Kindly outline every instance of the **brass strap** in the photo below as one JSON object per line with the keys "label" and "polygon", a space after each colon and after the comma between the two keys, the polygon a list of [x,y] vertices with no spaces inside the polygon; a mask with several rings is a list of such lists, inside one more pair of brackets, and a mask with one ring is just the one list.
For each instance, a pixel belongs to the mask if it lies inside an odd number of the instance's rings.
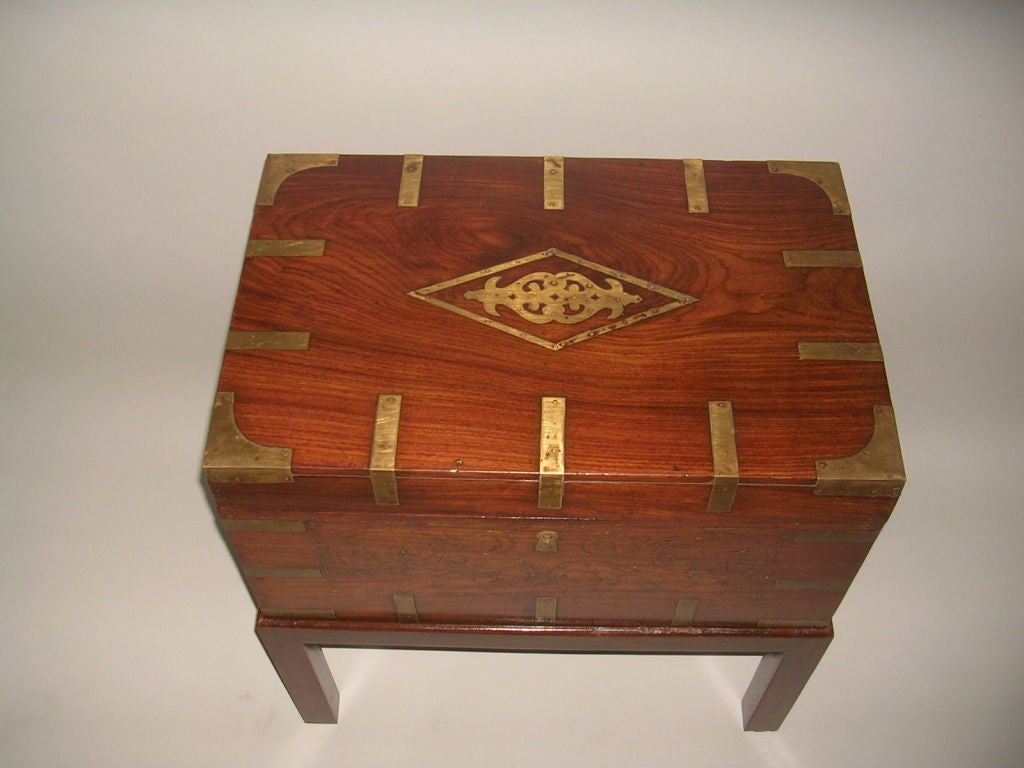
{"label": "brass strap", "polygon": [[309,350],[310,332],[287,332],[275,331],[273,332],[229,332],[226,345],[226,349],[230,351],[266,351]]}
{"label": "brass strap", "polygon": [[378,396],[375,424],[369,469],[371,482],[376,503],[382,505],[398,505],[399,501],[395,471],[399,425],[402,396],[391,394]]}
{"label": "brass strap", "polygon": [[564,210],[564,157],[558,156],[545,156],[544,161],[544,177],[543,182],[544,206],[545,210]]}
{"label": "brass strap", "polygon": [[882,347],[876,343],[804,342],[798,342],[798,354],[800,360],[845,361],[883,362]]}
{"label": "brass strap", "polygon": [[557,598],[553,597],[536,597],[535,613],[536,621],[549,622],[555,621],[557,610]]}
{"label": "brass strap", "polygon": [[405,155],[404,159],[397,203],[399,207],[418,207],[424,155]]}
{"label": "brass strap", "polygon": [[245,256],[246,258],[273,257],[324,256],[326,241],[321,239],[300,239],[296,240],[248,240]]}
{"label": "brass strap", "polygon": [[394,603],[397,620],[402,623],[418,623],[419,619],[414,595],[410,593],[393,593],[392,598]]}
{"label": "brass strap", "polygon": [[539,476],[538,507],[544,509],[561,509],[563,504],[565,464],[565,443],[564,439],[565,425],[566,399],[562,397],[542,397],[542,403]]}
{"label": "brass strap", "polygon": [[784,266],[792,268],[862,268],[862,261],[859,251],[855,250],[783,250],[783,256]]}
{"label": "brass strap", "polygon": [[704,161],[700,159],[683,159],[684,169],[684,175],[687,197],[689,213],[709,213],[709,205],[704,166]]}
{"label": "brass strap", "polygon": [[737,491],[739,480],[738,456],[735,437],[735,428],[732,404],[730,401],[710,401],[708,405],[710,425],[713,466],[713,480],[707,508],[709,513],[722,514],[731,512]]}
{"label": "brass strap", "polygon": [[677,603],[671,626],[679,627],[692,626],[699,602],[697,599],[680,599]]}
{"label": "brass strap", "polygon": [[906,479],[894,413],[892,406],[874,406],[874,431],[867,445],[859,451],[849,456],[816,461],[817,481],[814,490],[816,495],[844,496],[865,496],[894,498],[900,495]]}

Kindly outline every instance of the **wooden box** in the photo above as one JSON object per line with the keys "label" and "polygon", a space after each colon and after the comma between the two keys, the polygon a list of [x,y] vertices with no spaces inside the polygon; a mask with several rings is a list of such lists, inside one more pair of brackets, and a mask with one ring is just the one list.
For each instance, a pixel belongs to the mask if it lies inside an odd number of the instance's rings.
{"label": "wooden box", "polygon": [[832,637],[831,618],[894,504],[905,480],[886,377],[841,173],[835,163],[474,157],[270,155],[261,179],[203,464],[218,520],[259,611],[257,631],[305,720],[335,721],[338,695],[318,648],[324,645],[689,653],[753,653],[765,656],[744,702],[746,728],[776,729]]}

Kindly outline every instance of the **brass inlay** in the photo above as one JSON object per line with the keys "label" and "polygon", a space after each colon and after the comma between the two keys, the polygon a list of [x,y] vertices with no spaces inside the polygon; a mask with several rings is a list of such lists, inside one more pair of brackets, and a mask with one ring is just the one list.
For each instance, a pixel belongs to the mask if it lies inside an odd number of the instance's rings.
{"label": "brass inlay", "polygon": [[276,610],[269,610],[261,609],[262,615],[271,618],[281,618],[308,619],[312,620],[319,619],[333,619],[337,618],[336,613],[332,610],[294,610],[290,609]]}
{"label": "brass inlay", "polygon": [[855,250],[783,250],[783,256],[784,266],[792,268],[862,268],[862,263],[859,251]]}
{"label": "brass inlay", "polygon": [[905,473],[894,413],[891,406],[874,406],[874,433],[865,448],[850,456],[816,462],[817,478],[814,493],[820,495],[894,497],[899,495],[905,483]]}
{"label": "brass inlay", "polygon": [[544,161],[544,178],[543,182],[544,206],[546,210],[564,210],[564,157],[558,156],[545,156]]}
{"label": "brass inlay", "polygon": [[812,628],[818,628],[827,627],[831,624],[830,620],[785,619],[765,619],[757,622],[757,628],[764,628],[776,627],[785,628],[799,628],[803,627]]}
{"label": "brass inlay", "polygon": [[418,207],[419,198],[424,157],[423,155],[404,155],[403,166],[397,203],[399,207]]}
{"label": "brass inlay", "polygon": [[557,598],[551,597],[539,597],[536,600],[535,611],[536,621],[549,622],[555,621],[557,610]]}
{"label": "brass inlay", "polygon": [[709,213],[709,206],[704,167],[704,161],[700,159],[684,159],[684,175],[688,206],[689,213]]}
{"label": "brass inlay", "polygon": [[390,394],[378,396],[374,434],[370,462],[370,477],[376,503],[382,505],[398,505],[399,501],[395,471],[399,424],[402,396]]}
{"label": "brass inlay", "polygon": [[730,512],[733,506],[739,482],[738,456],[735,437],[735,425],[731,401],[709,401],[708,406],[709,413],[714,476],[707,509],[711,513],[722,514]]}
{"label": "brass inlay", "polygon": [[564,397],[542,397],[542,403],[539,478],[538,507],[544,509],[561,509],[563,504],[565,463],[565,446],[564,442],[566,401]]}
{"label": "brass inlay", "polygon": [[793,541],[801,543],[858,543],[862,542],[869,543],[874,541],[877,536],[877,531],[846,530],[848,531],[802,531],[795,534]]}
{"label": "brass inlay", "polygon": [[397,620],[402,623],[417,623],[419,619],[414,595],[409,593],[393,593],[392,596],[395,608]]}
{"label": "brass inlay", "polygon": [[838,579],[831,580],[825,579],[781,579],[776,581],[774,586],[776,589],[789,590],[808,590],[831,591],[842,591],[847,589],[852,582],[850,580]]}
{"label": "brass inlay", "polygon": [[292,174],[312,168],[319,167],[338,166],[339,155],[333,154],[269,154],[266,159],[256,201],[256,206],[273,204],[278,190],[282,183]]}
{"label": "brass inlay", "polygon": [[829,162],[782,161],[768,161],[767,165],[771,173],[775,173],[793,175],[808,179],[817,185],[830,199],[834,215],[850,215],[851,211],[839,163]]}
{"label": "brass inlay", "polygon": [[326,241],[315,239],[300,239],[296,240],[248,240],[245,256],[246,258],[271,257],[323,256],[325,252]]}
{"label": "brass inlay", "polygon": [[305,522],[301,521],[222,518],[219,522],[221,528],[226,531],[245,531],[271,533],[305,533],[307,529]]}
{"label": "brass inlay", "polygon": [[[578,256],[552,248],[541,252],[506,262],[410,292],[408,295],[545,348],[556,351],[603,334],[620,329],[698,301],[697,298],[606,267]],[[669,303],[646,310],[610,324],[593,329],[559,341],[550,341],[437,298],[431,295],[474,280],[552,257],[556,257],[609,276],[619,281],[640,287],[670,299]]]}
{"label": "brass inlay", "polygon": [[882,347],[876,343],[848,343],[826,342],[798,342],[798,354],[800,360],[845,361],[883,362]]}
{"label": "brass inlay", "polygon": [[229,332],[226,345],[226,349],[230,351],[271,351],[294,350],[307,350],[309,346],[310,332],[276,332]]}
{"label": "brass inlay", "polygon": [[545,530],[536,534],[537,542],[535,548],[536,552],[550,553],[557,552],[558,546],[557,546],[559,534],[554,531]]}
{"label": "brass inlay", "polygon": [[680,599],[677,603],[673,619],[671,625],[678,627],[692,626],[699,602],[697,599]]}
{"label": "brass inlay", "polygon": [[555,322],[562,324],[575,324],[586,320],[606,308],[609,312],[608,319],[619,318],[627,305],[640,302],[642,297],[625,292],[620,281],[612,278],[605,278],[609,288],[601,287],[577,272],[533,272],[506,286],[499,286],[500,276],[490,278],[483,289],[465,292],[465,298],[481,302],[488,314],[500,317],[497,305],[509,307],[521,317],[537,325]]}
{"label": "brass inlay", "polygon": [[253,578],[307,579],[314,579],[323,578],[323,572],[319,569],[297,568],[259,568],[245,567],[242,572],[248,577]]}
{"label": "brass inlay", "polygon": [[204,457],[203,469],[206,479],[211,482],[264,483],[291,482],[293,478],[291,469],[292,449],[263,446],[249,440],[238,428],[234,415],[235,396],[233,392],[218,392],[215,399]]}

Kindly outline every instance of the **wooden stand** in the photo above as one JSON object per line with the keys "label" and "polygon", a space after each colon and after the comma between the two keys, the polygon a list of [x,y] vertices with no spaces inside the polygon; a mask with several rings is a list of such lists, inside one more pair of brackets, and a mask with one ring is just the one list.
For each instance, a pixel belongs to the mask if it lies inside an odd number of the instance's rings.
{"label": "wooden stand", "polygon": [[322,647],[364,647],[410,649],[601,653],[763,655],[742,702],[744,729],[750,731],[777,731],[833,638],[832,625],[822,628],[765,628],[751,629],[676,627],[583,627],[523,625],[505,626],[406,624],[348,621],[271,619],[259,614],[255,631],[304,721],[310,723],[337,723],[339,693],[322,652]]}

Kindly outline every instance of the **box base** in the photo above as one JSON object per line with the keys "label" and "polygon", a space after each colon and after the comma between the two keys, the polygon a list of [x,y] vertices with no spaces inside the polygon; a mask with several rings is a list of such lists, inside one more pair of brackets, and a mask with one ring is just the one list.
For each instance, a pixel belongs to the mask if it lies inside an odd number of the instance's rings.
{"label": "box base", "polygon": [[258,616],[255,631],[305,723],[337,723],[339,693],[323,654],[323,647],[362,647],[408,649],[596,653],[759,655],[763,657],[742,700],[744,730],[769,731],[778,730],[833,638],[833,627],[815,628],[600,627],[544,625],[452,625],[334,620],[295,620]]}

